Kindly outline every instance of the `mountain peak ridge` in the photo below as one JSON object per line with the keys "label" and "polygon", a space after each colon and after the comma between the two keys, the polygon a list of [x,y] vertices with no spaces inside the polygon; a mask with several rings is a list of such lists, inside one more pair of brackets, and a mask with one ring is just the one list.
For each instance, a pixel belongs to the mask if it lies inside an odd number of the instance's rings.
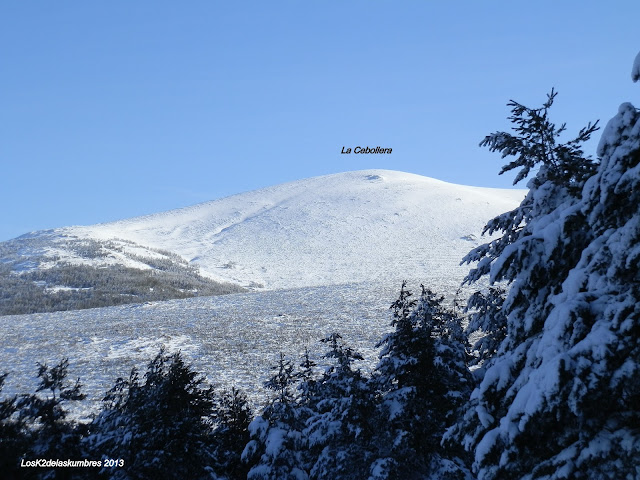
{"label": "mountain peak ridge", "polygon": [[[201,274],[214,280],[234,283],[241,286],[274,289],[358,282],[400,282],[405,278],[425,279],[445,277],[458,284],[467,271],[458,262],[477,243],[487,219],[516,207],[524,196],[524,191],[458,185],[411,173],[382,169],[364,169],[313,177],[258,189],[172,210],[95,225],[66,227],[29,234],[30,238],[50,237],[43,250],[65,261],[83,262],[75,253],[64,251],[67,239],[118,243],[120,249],[171,252],[199,269]],[[128,262],[116,253],[107,256],[111,262]]]}
{"label": "mountain peak ridge", "polygon": [[199,266],[203,274],[217,280],[230,281],[244,286],[260,284],[267,288],[284,288],[381,279],[388,276],[402,277],[401,267],[407,269],[405,275],[425,275],[424,269],[412,273],[411,263],[423,263],[433,270],[451,270],[471,246],[464,238],[480,237],[482,227],[488,219],[516,206],[524,195],[524,191],[462,186],[415,174],[383,169],[366,169],[313,177],[254,190],[186,207],[113,222],[83,227],[65,227],[58,232],[74,236],[106,240],[118,238],[153,248],[168,250]]}

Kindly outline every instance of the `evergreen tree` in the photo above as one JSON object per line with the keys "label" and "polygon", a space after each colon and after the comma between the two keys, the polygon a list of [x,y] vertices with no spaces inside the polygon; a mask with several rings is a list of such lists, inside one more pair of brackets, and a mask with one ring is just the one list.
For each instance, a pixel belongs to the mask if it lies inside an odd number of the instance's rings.
{"label": "evergreen tree", "polygon": [[252,412],[245,394],[233,386],[232,389],[223,391],[216,401],[216,426],[213,432],[213,453],[214,465],[212,469],[218,479],[240,480],[247,478],[248,469],[247,464],[241,461],[241,455],[245,445],[250,441],[248,428],[252,418]]}
{"label": "evergreen tree", "polygon": [[382,397],[378,422],[381,427],[378,433],[379,456],[372,467],[372,478],[381,479],[465,478],[467,473],[463,463],[464,451],[456,451],[455,446],[441,447],[441,440],[447,426],[452,424],[471,387],[470,374],[465,363],[466,357],[464,336],[457,317],[442,304],[444,299],[423,287],[419,300],[413,300],[411,292],[407,290],[405,281],[402,286],[399,298],[392,306],[394,331],[386,335],[377,345],[382,348],[376,372],[376,378]]}
{"label": "evergreen tree", "polygon": [[301,432],[304,426],[305,419],[296,402],[295,393],[296,376],[292,362],[286,359],[284,354],[280,353],[278,364],[271,368],[276,372],[265,384],[266,388],[274,391],[276,395],[260,415],[255,418],[249,425],[250,439],[242,454],[242,458],[250,467],[247,478],[251,480],[304,480],[308,478],[303,454],[306,449],[306,442]]}
{"label": "evergreen tree", "polygon": [[316,372],[317,365],[310,357],[308,349],[306,347],[302,360],[302,361],[299,365],[300,369],[296,375],[299,381],[298,387],[299,393],[298,401],[300,408],[309,410],[317,397],[319,387]]}
{"label": "evergreen tree", "polygon": [[[472,358],[469,363],[473,366],[486,366],[485,363],[496,355],[502,342],[506,338],[507,324],[507,319],[503,308],[506,292],[504,288],[491,286],[484,291],[476,291],[469,298],[465,311],[468,315],[468,323],[466,329],[467,337],[473,339],[471,347]],[[478,369],[476,374],[483,374],[485,369]]]}
{"label": "evergreen tree", "polygon": [[[74,384],[67,380],[69,361],[65,358],[52,368],[44,364],[37,363],[39,383],[35,394],[24,395],[18,400],[17,405],[21,419],[31,431],[30,437],[31,441],[26,455],[31,458],[76,459],[84,457],[80,439],[86,434],[86,426],[67,419],[69,413],[68,406],[70,402],[80,401],[87,397],[81,390],[82,386],[78,378]],[[71,478],[70,469],[50,469],[37,474],[41,478]]]}
{"label": "evergreen tree", "polygon": [[[547,209],[533,209],[524,235],[520,235],[496,257],[491,278],[514,280],[503,308],[507,316],[507,336],[474,394],[464,419],[452,435],[457,436],[475,453],[475,468],[481,480],[511,478],[534,479],[632,479],[640,478],[640,304],[640,112],[626,102],[606,127],[598,148],[600,162],[594,175],[584,181],[582,191],[560,202],[555,201],[556,186],[535,189],[535,200]],[[542,168],[530,185],[543,186],[552,180]]]}
{"label": "evergreen tree", "polygon": [[310,403],[312,412],[304,432],[309,441],[310,463],[310,478],[319,480],[324,479],[354,480],[362,478],[373,458],[373,438],[376,427],[372,422],[375,409],[374,398],[367,379],[359,369],[354,370],[352,366],[354,361],[363,360],[363,356],[346,345],[337,332],[321,340],[329,348],[323,358],[333,359],[334,364],[328,367],[315,386],[315,394]]}
{"label": "evergreen tree", "polygon": [[95,455],[124,460],[124,468],[102,469],[111,478],[141,479],[148,478],[204,478],[211,462],[210,439],[214,410],[214,396],[212,387],[204,387],[204,378],[196,373],[184,361],[180,352],[168,354],[163,347],[158,354],[148,365],[143,382],[139,377],[137,370],[133,369],[128,379],[119,378],[104,399],[104,408],[92,424],[89,443]]}
{"label": "evergreen tree", "polygon": [[[19,478],[20,473],[20,458],[24,458],[29,443],[31,439],[22,420],[18,415],[17,396],[0,400],[0,471],[8,478]],[[6,373],[0,375],[0,392],[1,392],[8,374]]]}
{"label": "evergreen tree", "polygon": [[[478,262],[477,266],[471,270],[465,279],[466,283],[472,283],[491,272],[491,281],[502,280],[512,281],[518,273],[518,262],[513,250],[506,248],[517,241],[532,234],[531,220],[543,217],[553,211],[562,203],[574,201],[579,196],[585,181],[595,172],[596,163],[583,154],[582,146],[598,128],[596,122],[581,129],[576,137],[565,143],[560,143],[559,138],[566,129],[565,123],[558,127],[549,120],[549,111],[557,94],[553,89],[542,107],[535,109],[526,107],[512,100],[509,104],[512,114],[509,118],[514,125],[514,133],[496,132],[486,137],[479,145],[501,153],[503,158],[510,156],[517,157],[501,169],[500,174],[520,168],[513,183],[517,184],[537,168],[537,174],[527,182],[528,192],[521,204],[514,210],[500,215],[489,221],[484,228],[483,233],[503,232],[501,237],[474,249],[462,261],[467,263]],[[499,257],[500,264],[491,269]]]}

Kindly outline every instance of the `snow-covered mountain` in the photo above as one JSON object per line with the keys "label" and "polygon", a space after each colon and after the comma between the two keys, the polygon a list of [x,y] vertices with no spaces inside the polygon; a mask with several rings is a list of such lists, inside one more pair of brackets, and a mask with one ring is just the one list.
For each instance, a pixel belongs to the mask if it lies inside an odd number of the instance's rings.
{"label": "snow-covered mountain", "polygon": [[[68,227],[28,234],[13,241],[37,241],[38,249],[21,255],[47,258],[39,266],[45,268],[54,262],[89,263],[93,265],[120,264],[135,268],[150,268],[143,258],[170,252],[199,267],[203,276],[244,286],[270,289],[337,284],[348,282],[398,282],[404,278],[429,279],[446,277],[459,281],[467,269],[458,266],[461,258],[478,242],[482,227],[489,218],[514,208],[524,196],[523,190],[492,189],[456,185],[413,174],[384,170],[364,170],[311,178],[244,193],[189,207],[105,224]],[[101,254],[89,256],[78,253],[77,245],[85,241],[100,241]]]}

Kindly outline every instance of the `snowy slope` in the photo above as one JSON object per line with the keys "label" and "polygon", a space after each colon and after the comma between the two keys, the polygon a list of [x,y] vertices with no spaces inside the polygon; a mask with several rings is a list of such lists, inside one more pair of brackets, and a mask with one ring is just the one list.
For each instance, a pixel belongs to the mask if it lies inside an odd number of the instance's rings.
{"label": "snowy slope", "polygon": [[127,241],[145,247],[170,251],[199,266],[203,275],[244,285],[269,289],[336,284],[361,281],[397,283],[404,278],[435,279],[446,277],[458,282],[468,269],[458,266],[459,261],[480,239],[481,228],[489,218],[515,207],[525,195],[522,190],[491,189],[456,185],[413,174],[384,170],[365,170],[310,178],[241,194],[181,209],[109,223],[90,226],[61,228],[45,233],[50,239],[49,250],[65,260],[64,241],[68,238]]}

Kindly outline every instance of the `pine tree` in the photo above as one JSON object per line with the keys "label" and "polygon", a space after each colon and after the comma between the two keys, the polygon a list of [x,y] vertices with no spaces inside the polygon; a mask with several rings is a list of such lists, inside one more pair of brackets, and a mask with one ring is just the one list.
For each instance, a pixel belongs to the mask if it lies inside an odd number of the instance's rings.
{"label": "pine tree", "polygon": [[321,480],[335,480],[361,479],[373,457],[373,448],[372,441],[376,427],[372,422],[375,409],[374,398],[367,379],[360,370],[353,368],[353,362],[363,360],[363,356],[344,343],[340,334],[334,333],[320,341],[329,347],[323,358],[332,359],[333,363],[317,381],[315,385],[315,394],[310,403],[312,413],[308,421],[304,433],[308,440],[311,459],[310,478]]}
{"label": "pine tree", "polygon": [[[501,169],[500,174],[520,168],[513,183],[517,184],[537,168],[537,174],[527,182],[528,192],[521,204],[514,210],[500,215],[489,221],[484,228],[483,233],[503,232],[501,237],[474,249],[462,261],[466,263],[479,262],[465,278],[465,282],[472,283],[491,272],[491,281],[512,281],[517,273],[519,263],[514,251],[507,248],[520,239],[531,235],[531,219],[539,219],[553,211],[562,203],[574,201],[579,196],[585,181],[595,172],[596,164],[582,151],[582,146],[599,127],[596,122],[581,129],[576,137],[562,144],[558,141],[566,129],[565,123],[558,127],[549,119],[549,111],[557,94],[553,89],[542,107],[535,109],[526,107],[512,100],[508,103],[512,113],[509,119],[514,125],[514,134],[506,132],[496,132],[486,137],[479,145],[501,153],[503,158],[510,156],[517,157]],[[497,264],[498,257],[502,261]]]}
{"label": "pine tree", "polygon": [[318,384],[316,371],[317,365],[310,357],[308,348],[305,348],[302,361],[299,365],[300,370],[297,372],[296,376],[299,381],[298,386],[299,395],[298,402],[301,408],[305,409],[310,409],[318,394]]}
{"label": "pine tree", "polygon": [[248,428],[252,418],[252,412],[245,394],[233,386],[230,390],[225,390],[218,397],[216,403],[216,425],[212,434],[214,467],[213,465],[212,470],[219,479],[239,480],[247,478],[248,469],[247,464],[241,461],[241,455],[245,445],[250,441]]}
{"label": "pine tree", "polygon": [[91,425],[91,436],[88,441],[95,455],[124,460],[124,468],[102,469],[111,478],[204,478],[212,455],[209,448],[215,401],[213,388],[204,386],[205,379],[186,364],[180,352],[168,354],[163,347],[158,354],[148,365],[143,382],[139,377],[137,369],[133,369],[128,379],[119,378],[104,399],[104,408]]}
{"label": "pine tree", "polygon": [[466,357],[463,331],[455,314],[443,306],[444,297],[439,297],[423,286],[420,298],[413,301],[411,292],[407,290],[405,281],[402,286],[399,298],[391,307],[393,314],[392,326],[396,328],[379,342],[378,347],[382,347],[375,377],[382,397],[379,413],[378,424],[382,426],[378,432],[379,456],[371,468],[373,479],[465,478],[466,470],[461,459],[464,455],[464,451],[456,451],[454,446],[443,448],[440,443],[447,426],[452,424],[471,387],[471,378],[465,363]]}
{"label": "pine tree", "polygon": [[[465,311],[468,315],[468,323],[466,329],[467,337],[474,339],[471,348],[472,359],[468,363],[472,366],[486,366],[485,363],[496,355],[502,342],[506,338],[507,320],[503,307],[506,291],[503,287],[490,286],[484,291],[476,291],[469,298]],[[476,370],[477,374],[484,373],[484,369]]]}
{"label": "pine tree", "polygon": [[[19,478],[20,474],[20,458],[24,458],[26,452],[31,439],[29,433],[26,429],[23,420],[18,416],[17,395],[0,401],[0,471],[8,478]],[[2,391],[8,373],[0,374],[0,392]]]}
{"label": "pine tree", "polygon": [[247,463],[250,469],[246,479],[253,480],[305,480],[309,477],[305,467],[304,452],[306,448],[306,441],[302,434],[305,420],[302,410],[298,408],[295,395],[296,376],[292,362],[286,358],[281,352],[277,364],[271,368],[276,371],[273,376],[265,383],[265,387],[275,392],[275,396],[265,408],[261,415],[256,416],[249,426],[250,438],[242,454],[243,461]]}
{"label": "pine tree", "polygon": [[[81,392],[82,386],[78,378],[75,383],[67,381],[69,362],[68,358],[64,358],[52,368],[45,364],[37,363],[39,383],[35,394],[24,395],[18,400],[17,405],[21,419],[31,431],[31,441],[27,455],[32,458],[72,459],[83,458],[81,440],[86,432],[85,425],[68,419],[69,413],[69,403],[86,399],[86,394]],[[40,474],[42,478],[71,478],[69,470],[51,469]]]}
{"label": "pine tree", "polygon": [[[491,277],[513,280],[504,308],[507,316],[507,335],[498,353],[489,366],[456,433],[475,454],[475,466],[480,480],[510,478],[533,479],[634,479],[640,476],[640,283],[640,113],[626,102],[606,127],[598,148],[600,162],[594,175],[584,181],[580,192],[562,202],[555,202],[555,188],[537,188],[535,196],[538,203],[550,208],[533,210],[524,235],[518,237],[496,257]],[[541,169],[532,185],[544,185],[551,181]]]}

